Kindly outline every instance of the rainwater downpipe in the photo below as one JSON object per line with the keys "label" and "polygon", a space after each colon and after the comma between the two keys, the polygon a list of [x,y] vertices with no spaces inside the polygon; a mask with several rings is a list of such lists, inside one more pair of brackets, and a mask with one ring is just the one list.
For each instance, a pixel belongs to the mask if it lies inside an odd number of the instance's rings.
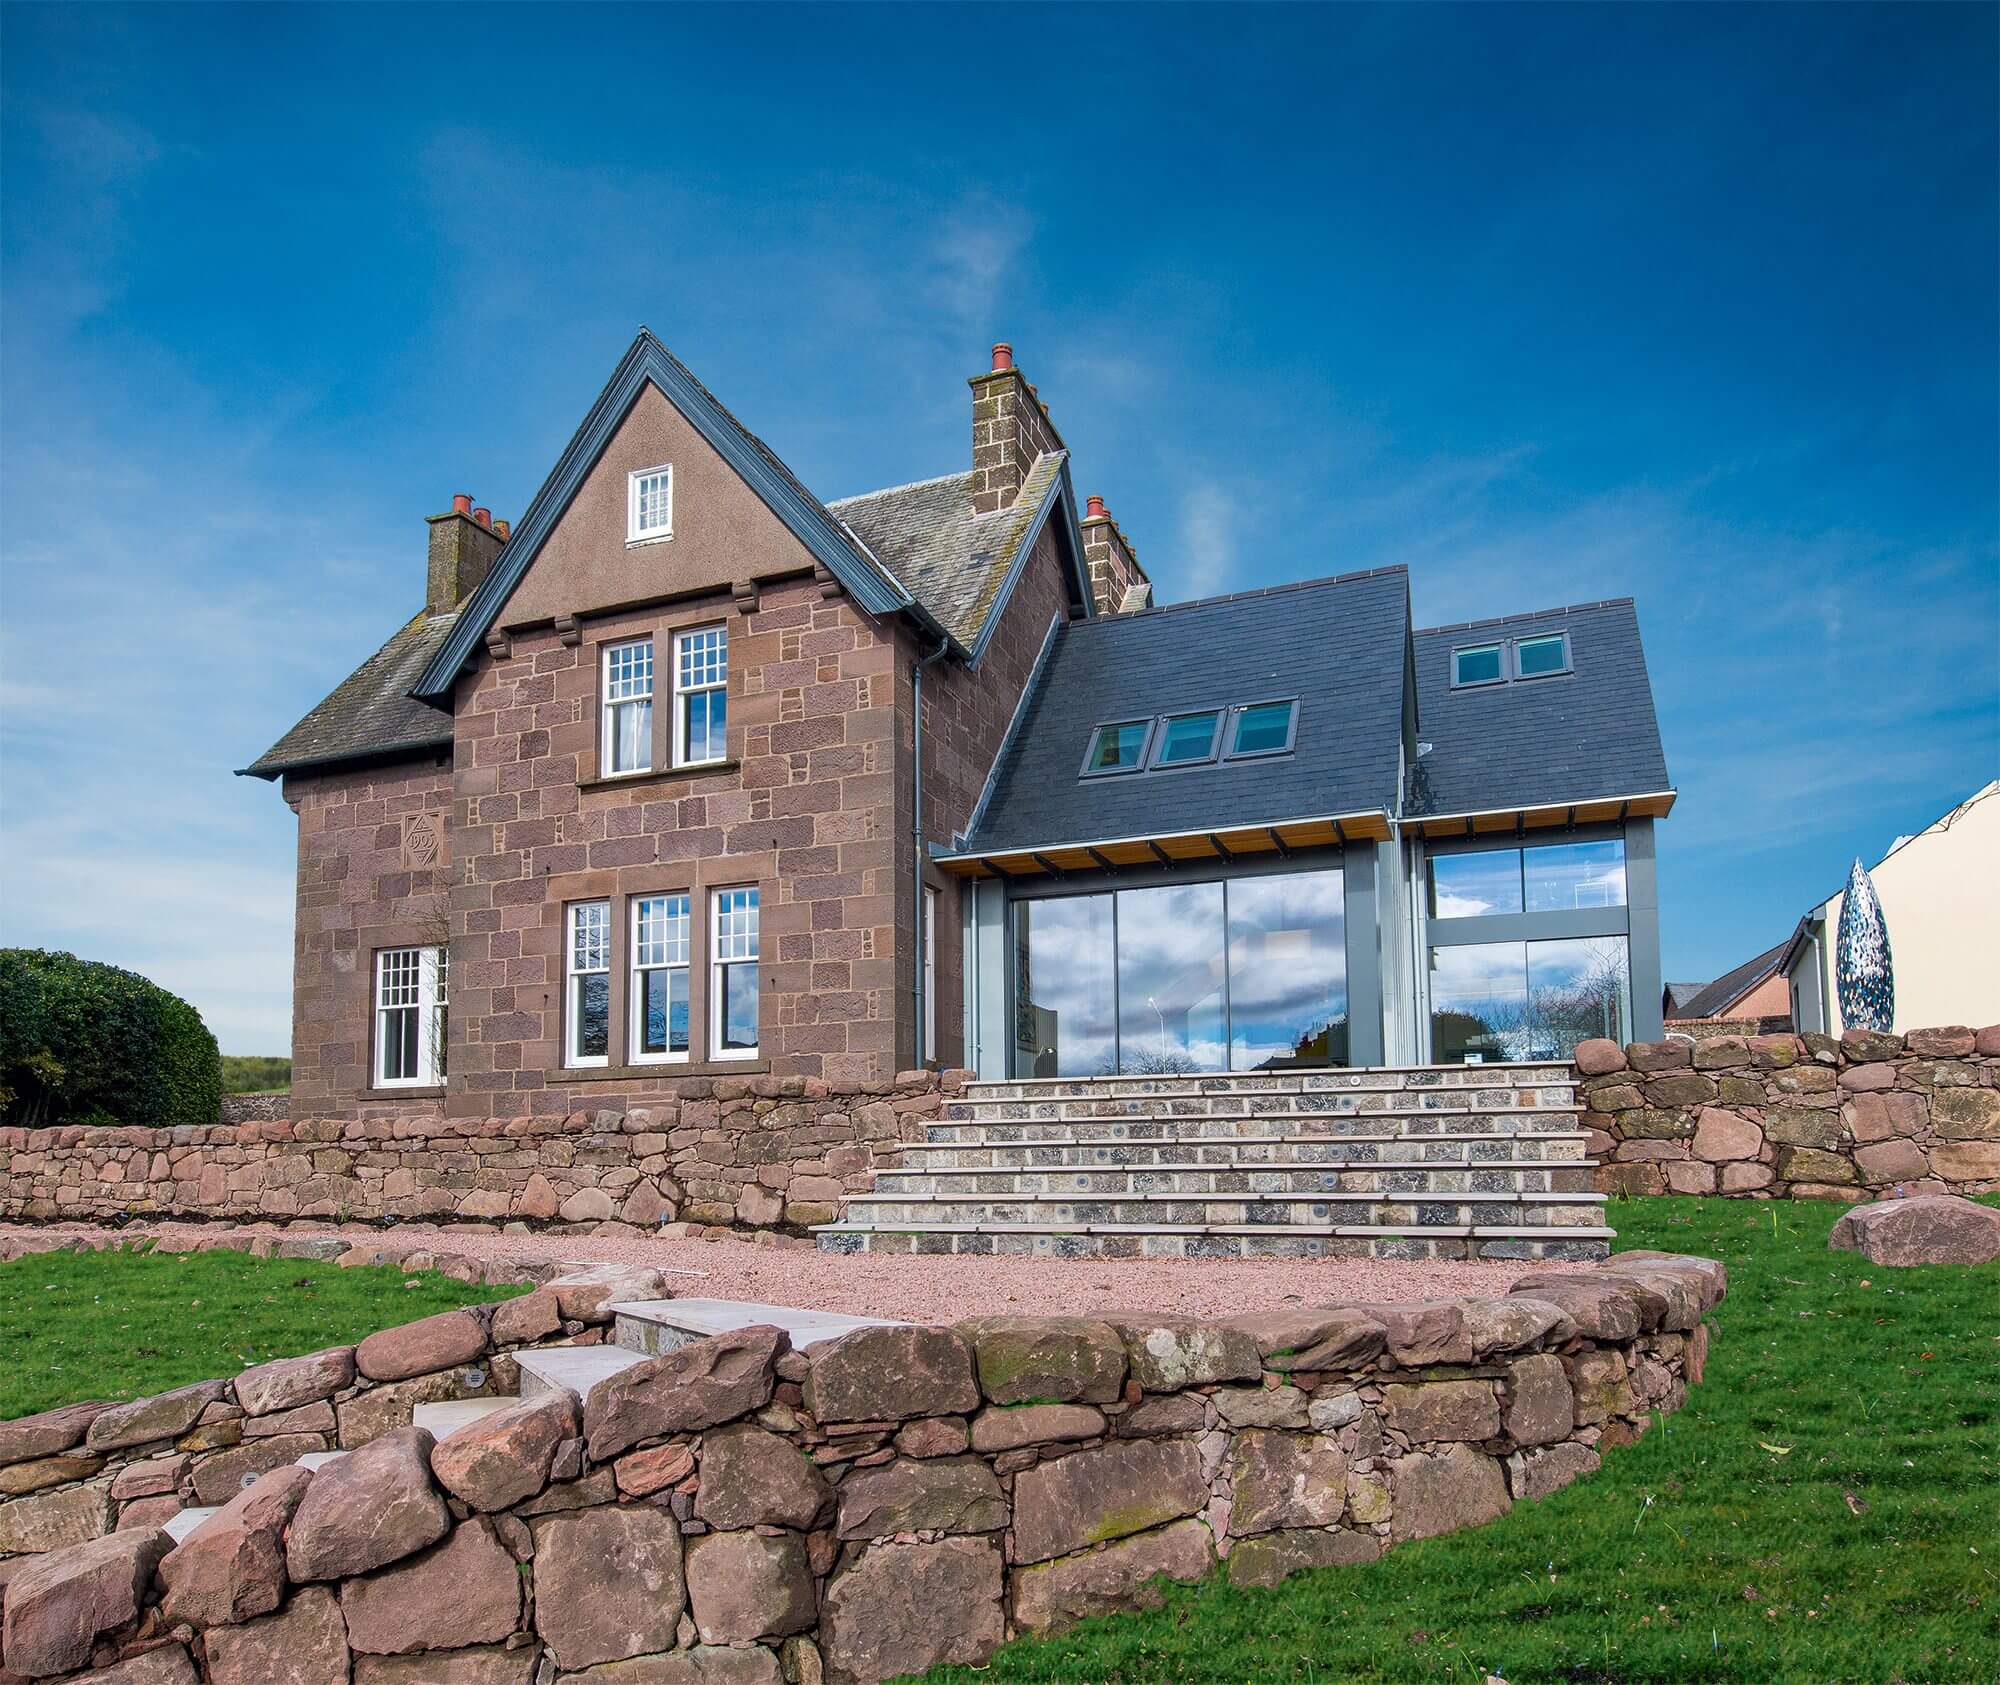
{"label": "rainwater downpipe", "polygon": [[916,1066],[921,1069],[930,1050],[925,1045],[924,983],[925,933],[924,923],[925,857],[922,762],[923,744],[923,678],[925,669],[945,657],[950,643],[942,637],[936,650],[912,661],[913,719],[912,800],[913,881],[913,1038]]}

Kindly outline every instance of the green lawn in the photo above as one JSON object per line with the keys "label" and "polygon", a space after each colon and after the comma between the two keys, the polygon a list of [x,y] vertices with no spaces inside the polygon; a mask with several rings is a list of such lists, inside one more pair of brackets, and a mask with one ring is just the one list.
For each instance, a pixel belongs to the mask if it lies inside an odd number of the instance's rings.
{"label": "green lawn", "polygon": [[1706,1382],[1636,1445],[1610,1453],[1600,1474],[1486,1528],[1400,1548],[1368,1567],[1312,1571],[1270,1591],[1236,1591],[1217,1580],[1169,1589],[1162,1611],[1088,1622],[1055,1639],[1015,1643],[982,1669],[937,1668],[928,1685],[1004,1682],[1269,1681],[1430,1680],[1536,1682],[1745,1681],[2000,1682],[2000,1267],[1893,1270],[1824,1247],[1838,1206],[1690,1199],[1615,1201],[1611,1217],[1625,1247],[1655,1246],[1723,1258],[1730,1268],[1730,1296],[1715,1313]]}
{"label": "green lawn", "polygon": [[257,1259],[230,1250],[154,1257],[129,1253],[49,1253],[0,1264],[0,1418],[12,1418],[82,1399],[125,1400],[205,1379],[232,1377],[250,1364],[356,1341],[373,1331],[449,1308],[510,1297],[528,1288],[469,1285],[435,1272],[410,1274],[384,1267],[342,1269],[331,1263]]}

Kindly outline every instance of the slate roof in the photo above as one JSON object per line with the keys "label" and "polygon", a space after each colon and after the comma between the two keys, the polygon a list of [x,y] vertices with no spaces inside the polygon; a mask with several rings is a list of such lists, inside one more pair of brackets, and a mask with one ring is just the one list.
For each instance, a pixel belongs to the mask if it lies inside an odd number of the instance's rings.
{"label": "slate roof", "polygon": [[1667,982],[1664,986],[1665,1003],[1669,1016],[1684,1016],[1682,1008],[1706,987],[1706,983],[1692,982]]}
{"label": "slate roof", "polygon": [[1675,1016],[1683,1018],[1706,1018],[1720,1016],[1744,995],[1775,972],[1790,945],[1790,937],[1699,989],[1690,997],[1684,998],[1675,992]]}
{"label": "slate roof", "polygon": [[[1420,740],[1433,744],[1412,769],[1405,811],[1411,816],[1491,812],[1666,791],[1670,786],[1632,599],[1623,598],[1528,614],[1420,630],[1415,635]],[[1567,628],[1573,672],[1565,675],[1455,690],[1450,685],[1450,654],[1456,646],[1545,633]]]}
{"label": "slate roof", "polygon": [[[1392,810],[1396,799],[1409,602],[1406,571],[1397,567],[1060,625],[1039,680],[1005,747],[962,853],[988,853]],[[1097,724],[1292,697],[1301,699],[1293,753],[1173,771],[1078,777],[1091,733]]]}
{"label": "slate roof", "polygon": [[422,672],[443,645],[457,619],[456,611],[434,616],[419,612],[264,754],[242,772],[273,779],[285,772],[353,760],[451,748],[453,738],[452,717],[408,694]]}

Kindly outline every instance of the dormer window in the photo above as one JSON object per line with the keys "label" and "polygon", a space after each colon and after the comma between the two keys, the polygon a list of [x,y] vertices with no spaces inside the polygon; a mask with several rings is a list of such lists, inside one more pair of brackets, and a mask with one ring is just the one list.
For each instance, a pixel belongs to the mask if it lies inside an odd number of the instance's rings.
{"label": "dormer window", "polygon": [[628,480],[628,542],[635,543],[657,541],[672,538],[672,466],[668,464],[630,473]]}

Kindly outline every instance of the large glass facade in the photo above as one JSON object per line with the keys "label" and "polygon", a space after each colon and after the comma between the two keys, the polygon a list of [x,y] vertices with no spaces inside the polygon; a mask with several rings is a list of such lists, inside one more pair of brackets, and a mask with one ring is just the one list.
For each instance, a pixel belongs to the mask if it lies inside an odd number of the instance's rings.
{"label": "large glass facade", "polygon": [[1227,1054],[1224,945],[1224,885],[1212,882],[1121,891],[1116,896],[1119,1069],[1124,1074],[1166,1074],[1223,1070]]}
{"label": "large glass facade", "polygon": [[1630,987],[1627,939],[1622,936],[1433,946],[1430,952],[1431,1058],[1440,1063],[1565,1059],[1579,1042],[1596,1036],[1623,1042],[1630,1038]]}
{"label": "large glass facade", "polygon": [[1017,901],[1012,905],[1015,981],[1013,1074],[1018,1077],[1169,1074],[1346,1063],[1347,1005],[1343,873],[1335,869]]}
{"label": "large glass facade", "polygon": [[1428,911],[1432,918],[1443,919],[1614,907],[1626,905],[1625,857],[1623,840],[1608,840],[1486,849],[1436,854],[1430,857]]}

